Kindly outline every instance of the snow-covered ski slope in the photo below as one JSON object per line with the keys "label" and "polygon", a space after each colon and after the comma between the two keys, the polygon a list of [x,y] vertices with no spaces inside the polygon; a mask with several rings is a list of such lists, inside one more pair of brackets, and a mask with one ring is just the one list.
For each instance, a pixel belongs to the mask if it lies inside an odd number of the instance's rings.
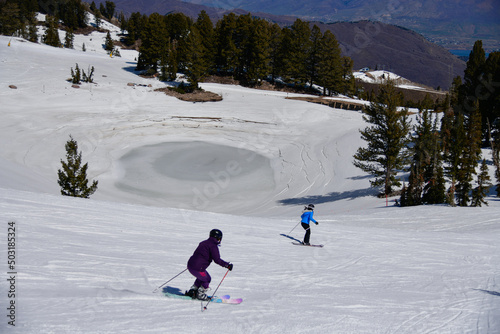
{"label": "snow-covered ski slope", "polygon": [[[76,37],[74,50],[59,49],[15,39],[0,36],[0,185],[1,259],[0,308],[3,312],[0,332],[5,333],[473,333],[498,333],[500,329],[500,248],[500,202],[489,196],[489,208],[453,208],[441,206],[398,208],[372,196],[368,177],[352,166],[352,155],[361,144],[358,129],[365,127],[360,113],[286,99],[290,94],[214,84],[202,84],[205,89],[221,94],[225,100],[217,103],[186,103],[152,90],[166,84],[134,74],[136,52],[121,50],[122,58],[109,58],[102,49],[105,33]],[[245,299],[241,305],[211,305],[202,313],[199,302],[170,300],[151,291],[183,270],[198,242],[205,239],[213,227],[225,232],[220,255],[235,265],[217,292]],[[99,180],[99,190],[89,200],[61,197],[57,184],[57,173],[69,135],[76,139],[89,167],[89,177]],[[313,226],[311,242],[325,244],[324,248],[294,247],[289,241],[302,240],[303,230],[296,224],[304,204],[316,204],[315,218],[321,223]],[[95,84],[82,84],[78,90],[65,81],[77,62],[82,69],[95,66]],[[8,222],[15,222],[15,268],[8,268]],[[187,290],[194,279],[186,272],[167,285]],[[226,272],[214,263],[209,269],[214,289]],[[15,328],[8,324],[10,302],[15,302]],[[81,42],[86,44],[87,52],[80,51]],[[7,280],[14,269],[15,281]]]}

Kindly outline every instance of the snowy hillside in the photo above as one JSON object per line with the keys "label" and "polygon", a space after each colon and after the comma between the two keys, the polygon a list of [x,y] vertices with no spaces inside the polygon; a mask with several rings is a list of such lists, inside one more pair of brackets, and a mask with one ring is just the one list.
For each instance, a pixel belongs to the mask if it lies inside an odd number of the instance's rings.
{"label": "snowy hillside", "polygon": [[[2,271],[0,307],[4,313],[0,333],[422,333],[500,333],[500,246],[500,201],[489,196],[489,208],[452,208],[441,206],[399,208],[373,196],[368,176],[352,165],[352,155],[362,143],[358,130],[366,126],[360,113],[288,99],[292,94],[216,84],[201,84],[204,89],[223,95],[221,103],[187,103],[153,90],[167,84],[135,74],[136,51],[120,50],[122,57],[109,57],[103,49],[105,33],[76,37],[74,50],[60,49],[0,35],[0,219],[4,224],[1,240]],[[234,270],[227,275],[217,294],[228,294],[245,299],[241,305],[212,304],[202,313],[199,302],[172,300],[151,291],[186,268],[188,258],[213,227],[223,230],[222,258],[234,264]],[[88,200],[60,196],[56,173],[65,154],[64,145],[71,134],[78,143],[84,160],[89,163],[89,178],[99,180],[99,190]],[[291,245],[292,240],[302,240],[304,232],[297,222],[304,204],[316,203],[315,217],[321,224],[312,226],[312,242],[326,245],[322,249]],[[95,67],[95,83],[73,88],[68,81],[70,69],[77,64],[83,69]],[[187,271],[167,285],[172,288],[187,289],[194,280]],[[227,271],[212,263],[212,290]]]}

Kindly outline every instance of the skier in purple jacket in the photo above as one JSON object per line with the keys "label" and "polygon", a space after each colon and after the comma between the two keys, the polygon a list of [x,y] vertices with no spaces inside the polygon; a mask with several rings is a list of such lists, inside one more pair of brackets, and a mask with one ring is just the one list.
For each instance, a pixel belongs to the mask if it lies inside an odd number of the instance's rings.
{"label": "skier in purple jacket", "polygon": [[193,299],[208,300],[206,293],[207,290],[211,281],[211,278],[209,274],[206,270],[211,263],[213,261],[219,265],[232,271],[233,266],[232,264],[221,259],[218,247],[220,244],[223,236],[221,231],[217,229],[214,229],[210,231],[209,239],[200,242],[193,254],[188,261],[187,266],[189,271],[196,279],[192,287],[185,294],[192,297]]}

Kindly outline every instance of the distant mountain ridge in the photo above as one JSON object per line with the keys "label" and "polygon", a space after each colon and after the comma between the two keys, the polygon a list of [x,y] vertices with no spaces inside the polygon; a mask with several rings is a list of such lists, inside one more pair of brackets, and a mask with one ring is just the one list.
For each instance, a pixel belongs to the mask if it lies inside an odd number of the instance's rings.
{"label": "distant mountain ridge", "polygon": [[471,48],[474,42],[479,39],[483,40],[483,45],[488,51],[500,48],[500,0],[464,0],[442,1],[416,0],[397,0],[393,1],[381,0],[297,0],[293,1],[283,0],[253,0],[249,1],[237,0],[219,0],[211,2],[204,0],[186,0],[187,2],[228,9],[240,8],[252,12],[264,12],[276,15],[291,15],[311,21],[321,21],[327,23],[345,21],[352,21],[369,20],[402,26],[416,31],[439,44],[452,49]]}
{"label": "distant mountain ridge", "polygon": [[[384,23],[376,22],[362,21],[360,22],[341,22],[329,24],[315,22],[324,32],[327,28],[334,33],[341,46],[343,54],[353,59],[355,70],[365,67],[389,70],[412,81],[436,88],[448,89],[454,77],[463,75],[466,63],[438,45],[430,42],[420,35],[411,30]],[[193,4],[176,0],[139,0],[115,0],[117,10],[126,13],[139,12],[148,15],[155,12],[162,14],[173,12],[181,12],[195,19],[201,11],[205,10],[214,22],[232,10],[219,9],[213,8],[198,4]],[[280,16],[264,13],[251,13],[253,15],[265,18],[283,25],[291,25],[297,18],[289,16]],[[249,12],[242,10],[232,11],[243,15]]]}

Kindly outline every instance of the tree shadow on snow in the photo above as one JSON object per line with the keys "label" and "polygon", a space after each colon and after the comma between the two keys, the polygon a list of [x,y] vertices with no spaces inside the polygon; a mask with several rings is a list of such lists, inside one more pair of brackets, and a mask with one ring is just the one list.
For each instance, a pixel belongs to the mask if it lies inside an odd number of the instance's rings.
{"label": "tree shadow on snow", "polygon": [[[133,66],[122,67],[124,68],[122,69],[128,72],[139,75],[142,71],[138,71],[137,72],[136,67],[135,65]],[[135,63],[131,63],[129,64],[133,64]]]}
{"label": "tree shadow on snow", "polygon": [[308,196],[302,197],[283,199],[279,201],[280,204],[285,205],[306,205],[310,203],[319,204],[325,203],[332,202],[344,199],[354,199],[359,197],[372,196],[376,196],[378,193],[377,189],[371,188],[361,189],[349,191],[341,192],[333,192],[323,195]]}
{"label": "tree shadow on snow", "polygon": [[479,291],[495,296],[500,296],[500,292],[492,291],[481,289],[475,289],[473,290]]}

